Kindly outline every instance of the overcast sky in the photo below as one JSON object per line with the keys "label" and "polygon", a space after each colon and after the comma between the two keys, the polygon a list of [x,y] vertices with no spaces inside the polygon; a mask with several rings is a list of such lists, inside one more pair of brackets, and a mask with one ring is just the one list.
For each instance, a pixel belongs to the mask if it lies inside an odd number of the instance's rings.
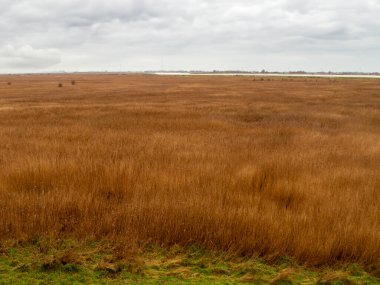
{"label": "overcast sky", "polygon": [[69,71],[107,71],[172,70],[273,70],[282,71],[295,70],[318,71],[380,71],[380,0],[157,0],[0,0],[0,73],[22,72]]}

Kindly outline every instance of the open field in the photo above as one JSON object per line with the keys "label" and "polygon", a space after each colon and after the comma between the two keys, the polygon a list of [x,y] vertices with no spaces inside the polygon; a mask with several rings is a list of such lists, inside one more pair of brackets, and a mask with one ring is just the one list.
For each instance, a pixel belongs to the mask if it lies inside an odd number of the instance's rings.
{"label": "open field", "polygon": [[111,240],[124,244],[174,246],[198,246],[211,250],[225,251],[235,256],[260,257],[270,261],[288,255],[301,264],[312,266],[357,263],[371,270],[379,270],[380,263],[380,79],[275,78],[245,77],[187,77],[143,75],[78,75],[0,76],[0,237],[4,243],[10,240],[22,242],[45,236],[83,240]]}

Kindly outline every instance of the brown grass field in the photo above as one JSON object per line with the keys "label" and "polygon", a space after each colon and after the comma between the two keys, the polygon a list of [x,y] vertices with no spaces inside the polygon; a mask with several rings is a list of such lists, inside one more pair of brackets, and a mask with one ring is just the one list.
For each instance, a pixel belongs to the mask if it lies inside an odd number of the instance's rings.
{"label": "brown grass field", "polygon": [[0,76],[0,239],[26,241],[38,236],[81,239],[114,240],[127,243],[171,245],[199,245],[212,250],[221,250],[244,256],[260,256],[270,259],[289,255],[301,263],[313,265],[358,262],[364,265],[380,267],[380,80],[372,79],[258,78],[234,76],[228,77],[129,75],[76,74],[72,75],[44,75]]}

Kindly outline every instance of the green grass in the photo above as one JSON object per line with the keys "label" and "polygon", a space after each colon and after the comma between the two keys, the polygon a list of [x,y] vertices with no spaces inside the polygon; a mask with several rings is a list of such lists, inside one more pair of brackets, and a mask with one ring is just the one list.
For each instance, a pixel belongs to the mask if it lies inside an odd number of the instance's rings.
{"label": "green grass", "polygon": [[298,265],[288,258],[268,263],[258,258],[242,258],[234,257],[225,253],[209,252],[196,247],[184,248],[177,246],[166,248],[151,246],[138,250],[134,247],[122,246],[110,243],[79,243],[68,240],[43,240],[37,239],[32,243],[20,244],[2,243],[0,249],[0,284],[275,284],[279,285],[300,284],[380,284],[380,280],[363,270],[359,265],[353,264],[341,266],[337,268],[319,268],[309,269]]}

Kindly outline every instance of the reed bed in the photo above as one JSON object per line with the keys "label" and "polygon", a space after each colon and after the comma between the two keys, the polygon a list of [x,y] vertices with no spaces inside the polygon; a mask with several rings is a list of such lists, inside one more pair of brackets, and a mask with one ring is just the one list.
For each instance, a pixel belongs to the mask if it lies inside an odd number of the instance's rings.
{"label": "reed bed", "polygon": [[78,75],[44,75],[0,76],[0,239],[29,240],[37,236],[70,237],[78,239],[111,239],[125,242],[189,245],[197,244],[210,249],[222,250],[245,256],[260,256],[270,259],[289,255],[302,263],[314,265],[343,262],[358,262],[365,265],[380,266],[380,81],[375,79],[272,78],[263,80],[243,77],[165,77],[146,75]]}

